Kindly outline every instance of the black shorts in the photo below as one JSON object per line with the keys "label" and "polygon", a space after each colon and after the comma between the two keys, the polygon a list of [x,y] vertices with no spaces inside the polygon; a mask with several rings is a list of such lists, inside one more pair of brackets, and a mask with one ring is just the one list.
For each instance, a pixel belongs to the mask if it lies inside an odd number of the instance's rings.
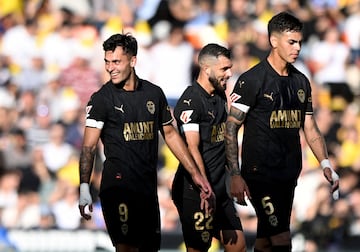
{"label": "black shorts", "polygon": [[[212,239],[214,237],[218,239],[220,238],[220,230],[242,230],[241,223],[236,209],[235,208],[234,203],[231,199],[227,197],[224,199],[217,199],[216,213],[211,216],[206,216],[204,211],[200,209],[201,200],[198,191],[185,186],[186,192],[181,193],[177,192],[174,193],[175,197],[173,197],[174,202],[178,210],[182,227],[183,236],[186,246],[196,249],[204,251],[208,250],[210,248]],[[179,187],[177,188],[173,188],[173,190],[181,190]]]}
{"label": "black shorts", "polygon": [[251,202],[255,209],[258,218],[257,231],[257,238],[263,238],[272,236],[290,230],[290,220],[296,183],[293,181],[280,182],[268,181],[268,182],[252,180],[246,180],[248,186],[251,194]]}
{"label": "black shorts", "polygon": [[143,196],[130,192],[120,188],[112,188],[101,192],[100,197],[102,209],[108,233],[114,246],[117,244],[128,244],[140,248],[140,250],[149,251],[159,250],[161,239],[159,206],[157,196],[155,195],[151,197],[147,196]]}

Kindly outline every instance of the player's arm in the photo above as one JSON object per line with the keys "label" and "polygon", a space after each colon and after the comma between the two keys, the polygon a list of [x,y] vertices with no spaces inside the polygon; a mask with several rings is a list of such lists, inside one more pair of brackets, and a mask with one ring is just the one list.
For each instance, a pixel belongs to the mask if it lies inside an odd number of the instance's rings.
{"label": "player's arm", "polygon": [[202,194],[205,198],[209,198],[213,196],[213,192],[209,183],[205,177],[203,177],[188,149],[181,137],[173,125],[169,124],[162,127],[162,134],[166,143],[176,158],[180,161],[191,176],[195,184],[199,187],[202,192]]}
{"label": "player's arm", "polygon": [[[199,149],[200,141],[200,135],[198,131],[185,131],[185,135],[186,141],[188,148],[189,151],[201,173],[203,177],[207,179],[206,171],[205,167],[201,153]],[[201,204],[201,208],[206,210],[208,214],[210,210],[215,210],[215,202],[213,201],[211,202],[202,200]]]}
{"label": "player's arm", "polygon": [[238,132],[240,128],[245,121],[246,113],[235,107],[231,106],[227,119],[226,123],[225,138],[225,145],[228,170],[231,177],[230,192],[237,202],[242,205],[246,205],[244,192],[249,197],[251,197],[247,186],[241,175],[239,165],[239,153],[238,136]]}
{"label": "player's arm", "polygon": [[200,141],[200,135],[198,131],[185,131],[185,136],[188,149],[195,162],[201,173],[204,177],[207,177],[205,169],[205,167],[202,156],[199,149]]}
{"label": "player's arm", "polygon": [[243,123],[245,119],[246,113],[232,106],[231,105],[230,111],[227,118],[226,125],[225,137],[226,149],[226,154],[229,172],[230,172],[230,175],[240,175],[239,163],[238,162],[239,158],[238,156],[239,152],[238,143],[238,132]]}
{"label": "player's arm", "polygon": [[101,130],[97,128],[85,127],[83,142],[80,154],[79,164],[80,182],[80,189],[79,208],[81,216],[87,220],[91,218],[91,216],[85,213],[85,208],[88,204],[90,212],[92,212],[92,200],[89,187],[90,180],[93,168],[94,161],[98,142],[100,136]]}
{"label": "player's arm", "polygon": [[304,135],[307,142],[313,153],[321,165],[324,171],[324,175],[329,182],[332,186],[332,191],[334,199],[338,199],[339,178],[338,174],[332,168],[328,158],[328,154],[326,144],[324,139],[318,127],[313,114],[305,114],[304,131]]}

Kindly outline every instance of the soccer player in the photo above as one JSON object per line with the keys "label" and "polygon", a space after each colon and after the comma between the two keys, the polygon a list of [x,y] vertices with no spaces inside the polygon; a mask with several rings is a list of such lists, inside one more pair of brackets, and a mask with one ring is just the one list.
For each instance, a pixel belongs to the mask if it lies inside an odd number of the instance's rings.
{"label": "soccer player", "polygon": [[[334,198],[338,197],[339,178],[329,162],[327,150],[323,137],[317,126],[313,113],[311,90],[309,80],[292,65],[299,56],[302,40],[302,23],[294,16],[284,11],[272,17],[268,24],[268,32],[271,49],[268,57],[239,77],[230,98],[232,102],[226,125],[226,151],[231,177],[230,191],[233,197],[237,198],[239,204],[246,205],[245,196],[249,197],[258,217],[257,234],[254,252],[291,252],[290,217],[293,203],[294,191],[302,166],[302,159],[300,137],[300,130],[302,130],[306,140],[323,169],[325,178],[330,182]],[[241,159],[241,171],[239,168],[238,129],[244,125]]]}
{"label": "soccer player", "polygon": [[181,221],[184,241],[188,251],[206,251],[210,248],[213,237],[217,238],[228,252],[235,251],[239,252],[246,251],[246,246],[241,224],[233,200],[228,194],[226,188],[226,163],[224,134],[227,115],[227,105],[225,91],[227,81],[232,75],[232,63],[229,50],[217,44],[208,44],[199,51],[198,61],[200,69],[198,77],[183,93],[175,106],[174,113],[180,132],[187,144],[189,150],[201,172],[209,181],[215,194],[216,202],[215,212],[208,213],[200,208],[201,197],[186,169],[180,164],[175,176],[172,192],[174,202],[178,210]]}
{"label": "soccer player", "polygon": [[80,191],[79,206],[80,214],[87,220],[91,218],[91,213],[85,212],[85,206],[92,212],[92,198],[89,192],[89,185],[92,172],[96,148],[100,138],[104,146],[104,153],[106,158],[103,169],[99,196],[108,233],[117,252],[122,251],[158,251],[160,247],[160,228],[159,207],[157,189],[158,132],[160,132],[171,150],[188,171],[197,189],[201,191],[203,203],[207,200],[211,200],[212,190],[207,180],[201,174],[179,134],[172,124],[173,119],[165,97],[161,89],[157,86],[137,76],[135,72],[135,68],[137,57],[137,40],[129,34],[116,34],[109,37],[103,44],[105,56],[105,68],[111,79],[93,94],[86,108],[87,113],[83,143],[80,156]]}

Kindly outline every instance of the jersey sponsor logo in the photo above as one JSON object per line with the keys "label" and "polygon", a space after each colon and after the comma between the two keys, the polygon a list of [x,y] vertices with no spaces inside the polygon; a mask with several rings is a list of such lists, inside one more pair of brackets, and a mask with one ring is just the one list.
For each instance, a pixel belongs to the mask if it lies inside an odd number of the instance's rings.
{"label": "jersey sponsor logo", "polygon": [[88,105],[90,106],[86,106],[86,111],[85,109],[86,113],[86,117],[89,117],[89,114],[92,108],[92,105]]}
{"label": "jersey sponsor logo", "polygon": [[146,106],[148,111],[152,114],[156,113],[155,112],[155,105],[153,101],[147,101]]}
{"label": "jersey sponsor logo", "polygon": [[271,101],[275,101],[273,99],[273,92],[272,92],[269,94],[264,93],[263,97],[264,95],[264,98],[267,98],[271,100]]}
{"label": "jersey sponsor logo", "polygon": [[299,89],[297,92],[298,98],[302,104],[303,103],[305,102],[305,91],[303,89]]}
{"label": "jersey sponsor logo", "polygon": [[120,107],[114,106],[115,110],[117,110],[123,113],[124,113],[123,107],[123,103]]}
{"label": "jersey sponsor logo", "polygon": [[125,141],[149,140],[155,139],[154,138],[154,121],[147,121],[145,122],[130,122],[124,123],[124,127],[123,134]]}
{"label": "jersey sponsor logo", "polygon": [[186,101],[184,98],[183,103],[186,103],[189,107],[192,100],[191,99],[187,100]]}
{"label": "jersey sponsor logo", "polygon": [[270,128],[274,129],[277,128],[300,128],[301,124],[301,110],[280,110],[276,111],[272,111],[269,122],[270,124]]}
{"label": "jersey sponsor logo", "polygon": [[218,125],[213,125],[212,127],[211,138],[211,142],[213,143],[220,142],[224,141],[225,137],[225,122],[222,123]]}
{"label": "jersey sponsor logo", "polygon": [[185,124],[190,122],[191,120],[191,116],[193,112],[193,110],[185,110],[184,112],[183,110],[180,116],[180,120],[184,123],[185,123]]}
{"label": "jersey sponsor logo", "polygon": [[241,98],[241,95],[234,93],[233,92],[230,96],[230,98],[231,102],[235,102]]}

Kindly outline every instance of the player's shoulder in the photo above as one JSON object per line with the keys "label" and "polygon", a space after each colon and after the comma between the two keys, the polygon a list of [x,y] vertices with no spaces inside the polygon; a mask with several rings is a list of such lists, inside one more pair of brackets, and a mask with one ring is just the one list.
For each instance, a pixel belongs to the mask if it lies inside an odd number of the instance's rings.
{"label": "player's shoulder", "polygon": [[154,92],[163,92],[162,88],[159,86],[155,84],[148,80],[144,79],[138,78],[139,85],[140,85],[142,89],[146,90],[150,90]]}
{"label": "player's shoulder", "polygon": [[180,96],[177,103],[176,107],[191,107],[198,106],[199,103],[202,98],[201,92],[199,92],[198,87],[193,85],[188,85]]}
{"label": "player's shoulder", "polygon": [[92,100],[96,99],[97,100],[102,99],[106,99],[107,96],[111,94],[111,85],[109,80],[108,82],[104,83],[100,88],[91,95],[90,99]]}
{"label": "player's shoulder", "polygon": [[237,82],[238,83],[245,82],[249,82],[253,83],[262,79],[263,79],[263,76],[265,76],[267,71],[265,62],[264,60],[259,62],[244,72],[238,77]]}
{"label": "player's shoulder", "polygon": [[302,78],[304,80],[308,81],[308,77],[296,67],[292,64],[289,64],[289,72],[293,75],[299,77],[297,78]]}
{"label": "player's shoulder", "polygon": [[194,85],[191,85],[187,86],[183,92],[180,97],[193,97],[198,96],[196,87]]}
{"label": "player's shoulder", "polygon": [[[266,66],[266,64],[265,60],[263,60],[258,63],[250,68],[239,76],[236,82],[236,85],[241,88],[246,86],[249,87],[261,86],[262,83],[268,72],[269,72]],[[251,85],[243,85],[247,83],[251,83]]]}
{"label": "player's shoulder", "polygon": [[262,60],[253,66],[243,73],[240,75],[244,78],[250,79],[253,78],[257,78],[262,75],[264,75],[267,71],[267,69],[266,60]]}

